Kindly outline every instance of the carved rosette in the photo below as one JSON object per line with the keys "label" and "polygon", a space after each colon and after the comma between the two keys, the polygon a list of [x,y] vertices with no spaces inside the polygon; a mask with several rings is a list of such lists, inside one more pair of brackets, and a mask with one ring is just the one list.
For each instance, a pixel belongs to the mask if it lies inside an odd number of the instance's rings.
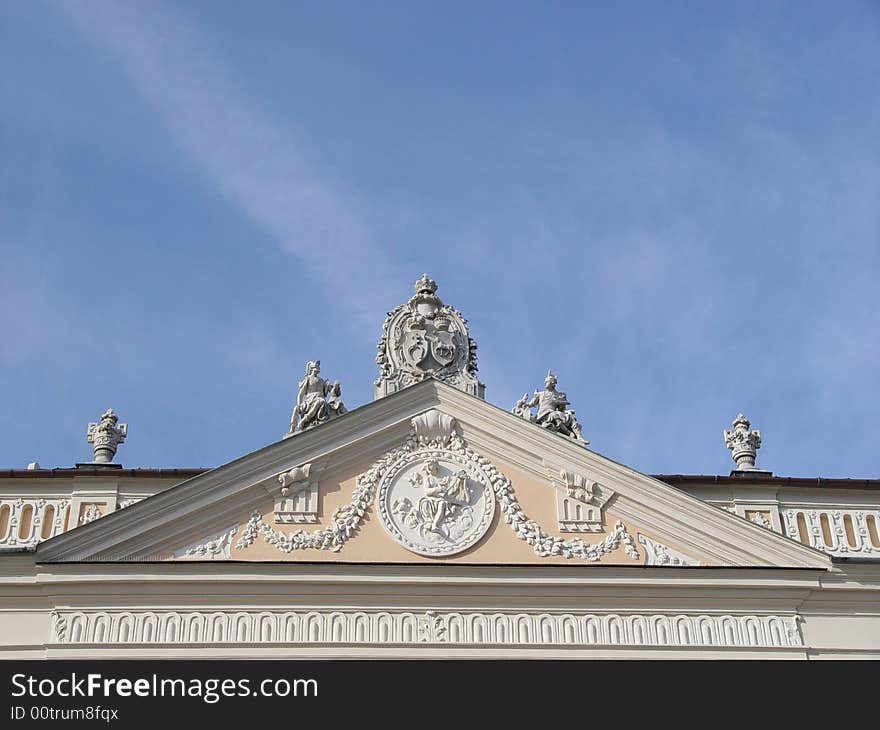
{"label": "carved rosette", "polygon": [[383,332],[377,347],[376,361],[380,367],[380,374],[374,384],[376,400],[430,377],[434,377],[480,398],[484,397],[485,386],[477,378],[476,344],[469,336],[467,322],[457,310],[443,303],[436,294],[437,284],[424,274],[415,284],[415,295],[406,303],[399,306],[389,313],[383,325]]}

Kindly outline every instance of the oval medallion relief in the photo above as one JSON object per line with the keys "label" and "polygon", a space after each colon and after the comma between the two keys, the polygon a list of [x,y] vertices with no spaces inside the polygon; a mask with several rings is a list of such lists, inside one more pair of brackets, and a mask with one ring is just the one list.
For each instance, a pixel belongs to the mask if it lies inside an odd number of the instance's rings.
{"label": "oval medallion relief", "polygon": [[383,526],[390,536],[410,551],[427,556],[446,556],[462,552],[476,543],[484,536],[492,520],[495,506],[495,497],[490,484],[462,457],[454,452],[443,449],[430,449],[407,454],[388,469],[380,481],[377,497],[379,515]]}

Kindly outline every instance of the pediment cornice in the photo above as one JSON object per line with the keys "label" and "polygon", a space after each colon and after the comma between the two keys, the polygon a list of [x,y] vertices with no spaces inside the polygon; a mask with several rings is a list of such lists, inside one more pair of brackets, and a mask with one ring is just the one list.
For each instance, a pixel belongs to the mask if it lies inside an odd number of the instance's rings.
{"label": "pediment cornice", "polygon": [[667,539],[717,565],[815,568],[830,569],[830,560],[821,553],[708,504],[669,485],[612,460],[440,381],[427,380],[370,403],[321,425],[265,447],[185,481],[138,504],[44,542],[36,550],[39,562],[142,561],[168,546],[191,541],[193,534],[208,534],[224,528],[253,505],[257,490],[264,496],[267,484],[281,473],[306,462],[314,462],[332,456],[335,466],[363,463],[403,442],[410,429],[410,418],[434,408],[455,418],[462,436],[469,446],[489,459],[504,463],[545,481],[552,490],[547,471],[563,469],[584,474],[615,491],[614,515],[639,525],[660,540]]}

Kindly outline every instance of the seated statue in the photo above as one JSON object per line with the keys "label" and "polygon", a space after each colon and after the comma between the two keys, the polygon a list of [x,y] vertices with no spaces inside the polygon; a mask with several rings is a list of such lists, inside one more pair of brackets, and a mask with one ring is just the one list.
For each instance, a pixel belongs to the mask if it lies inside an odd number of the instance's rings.
{"label": "seated statue", "polygon": [[457,512],[468,508],[470,496],[467,484],[467,473],[463,470],[457,471],[454,475],[440,476],[436,459],[430,459],[421,470],[410,477],[410,483],[415,487],[424,488],[424,495],[419,499],[417,510],[422,532],[428,531],[443,536],[443,527],[448,520],[454,520]]}
{"label": "seated statue", "polygon": [[297,400],[291,418],[289,436],[296,431],[302,431],[320,424],[346,412],[345,406],[340,399],[341,389],[338,380],[332,384],[319,376],[320,368],[320,361],[308,361],[305,376],[298,385]]}
{"label": "seated statue", "polygon": [[[543,427],[584,444],[590,443],[583,437],[581,427],[575,416],[575,411],[566,409],[570,404],[565,393],[556,390],[557,378],[549,370],[544,382],[544,390],[540,391],[536,389],[531,399],[526,394],[517,402],[512,411],[516,415],[534,422]],[[537,406],[537,413],[533,415],[530,410]]]}

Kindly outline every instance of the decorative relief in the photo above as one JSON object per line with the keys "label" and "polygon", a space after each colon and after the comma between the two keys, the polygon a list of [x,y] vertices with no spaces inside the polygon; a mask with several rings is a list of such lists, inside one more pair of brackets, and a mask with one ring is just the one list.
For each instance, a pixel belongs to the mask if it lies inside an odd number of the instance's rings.
{"label": "decorative relief", "polygon": [[117,507],[119,509],[123,509],[133,505],[143,500],[146,497],[133,497],[131,498],[126,498],[119,501]]}
{"label": "decorative relief", "polygon": [[65,615],[61,613],[56,609],[53,609],[51,613],[52,627],[52,638],[59,643],[65,643],[67,635],[67,619]]}
{"label": "decorative relief", "polygon": [[770,513],[761,511],[746,511],[746,518],[750,521],[764,528],[772,530],[772,525],[770,519]]}
{"label": "decorative relief", "polygon": [[491,484],[485,480],[481,471],[473,467],[467,458],[446,449],[413,452],[398,460],[382,477],[378,490],[378,510],[383,526],[391,537],[411,551],[422,555],[439,556],[456,554],[472,546],[484,536],[492,520],[495,508],[495,500]]}
{"label": "decorative relief", "polygon": [[91,503],[93,504],[83,505],[83,509],[80,515],[79,521],[79,525],[84,525],[94,521],[103,516],[98,504]]}
{"label": "decorative relief", "polygon": [[699,561],[674,550],[664,545],[641,534],[638,534],[638,540],[645,550],[645,566],[696,566],[700,565]]}
{"label": "decorative relief", "polygon": [[[505,522],[542,557],[556,555],[569,559],[597,561],[622,545],[627,555],[636,561],[640,557],[635,542],[622,523],[618,521],[604,540],[592,545],[581,539],[568,539],[550,535],[524,514],[509,479],[495,468],[488,460],[468,449],[456,430],[454,418],[433,409],[410,420],[413,429],[403,445],[387,453],[359,478],[351,502],[335,510],[328,528],[311,532],[302,529],[288,533],[277,531],[265,523],[258,512],[253,513],[236,547],[245,550],[261,535],[266,542],[285,552],[308,548],[338,551],[353,534],[378,491],[383,490],[378,512],[386,529],[408,549],[430,555],[446,555],[465,549],[484,534],[486,514],[491,521],[491,509],[487,506],[497,499]],[[418,515],[419,525],[405,525],[403,496],[394,496],[411,485],[417,499],[429,496],[438,501],[428,502]],[[463,520],[464,506],[468,506],[473,522],[465,529]],[[421,470],[433,460],[437,461],[435,474]],[[421,509],[411,498],[411,509]],[[447,552],[432,552],[438,545]],[[440,490],[428,496],[428,488]],[[403,537],[399,539],[393,530],[398,530]],[[450,535],[460,529],[457,538]],[[410,480],[415,477],[418,488]]]}
{"label": "decorative relief", "polygon": [[275,499],[274,517],[277,524],[291,524],[318,523],[318,482],[314,476],[310,476],[312,469],[312,464],[308,463],[292,469],[278,476],[278,481],[280,485],[280,496]]}
{"label": "decorative relief", "polygon": [[853,554],[874,557],[880,556],[880,509],[848,509],[837,506],[826,506],[821,508],[814,506],[799,506],[780,509],[784,535],[831,555],[843,557]]}
{"label": "decorative relief", "polygon": [[476,645],[596,647],[608,646],[657,647],[754,647],[783,648],[804,646],[797,624],[798,616],[660,613],[645,614],[482,611],[326,611],[303,609],[299,611],[236,611],[203,609],[188,611],[57,611],[53,626],[52,644],[158,645],[171,644],[335,644],[472,646]]}
{"label": "decorative relief", "polygon": [[444,643],[447,641],[447,628],[445,616],[439,615],[434,610],[428,610],[419,618],[418,633],[418,641],[431,644]]}
{"label": "decorative relief", "polygon": [[485,386],[477,379],[476,344],[469,336],[466,321],[458,311],[442,302],[436,294],[437,284],[424,273],[415,284],[415,294],[409,301],[390,312],[384,323],[382,336],[377,346],[376,362],[380,367],[380,374],[375,383],[375,399],[383,397],[429,377],[434,377],[480,398],[484,395]]}
{"label": "decorative relief", "polygon": [[173,558],[195,560],[220,560],[229,558],[232,540],[239,527],[234,526],[220,531],[185,546],[173,552]]}
{"label": "decorative relief", "polygon": [[613,491],[582,475],[569,472],[563,469],[559,471],[560,482],[554,482],[557,499],[558,525],[561,532],[597,532],[602,530],[603,522],[602,514],[604,506],[613,495]]}
{"label": "decorative relief", "polygon": [[13,497],[0,499],[0,547],[28,547],[64,532],[70,500],[66,498],[17,498]]}

